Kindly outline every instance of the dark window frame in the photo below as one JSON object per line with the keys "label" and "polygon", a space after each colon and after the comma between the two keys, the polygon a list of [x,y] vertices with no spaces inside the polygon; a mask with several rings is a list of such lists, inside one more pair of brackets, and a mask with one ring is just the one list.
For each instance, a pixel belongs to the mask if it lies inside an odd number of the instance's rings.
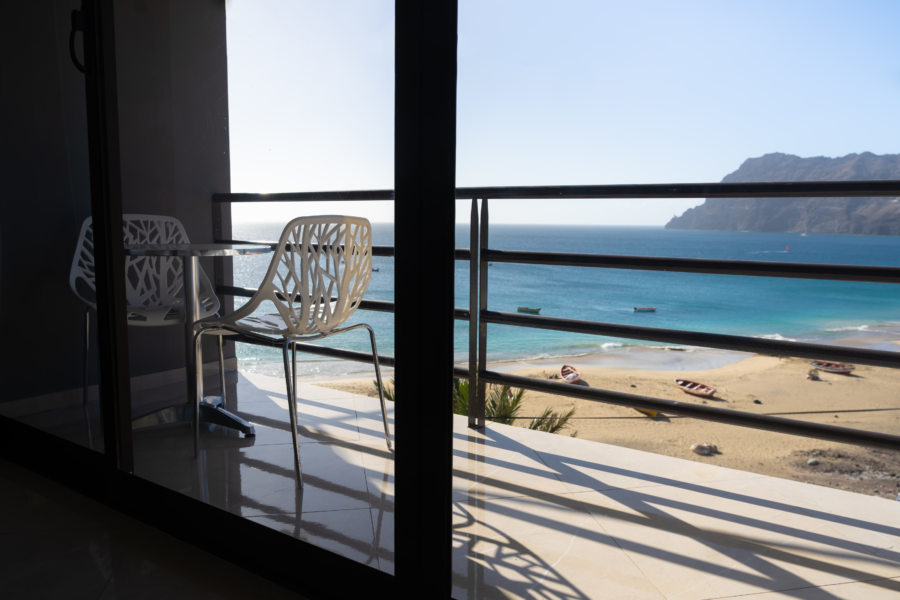
{"label": "dark window frame", "polygon": [[[5,417],[0,417],[0,450],[5,456],[101,502],[296,591],[316,597],[344,597],[406,589],[431,597],[450,596],[451,412],[437,402],[398,412],[397,495],[401,512],[396,527],[396,577],[264,527],[133,475],[130,396],[124,290],[124,253],[119,241],[122,208],[117,117],[114,0],[83,0],[92,209],[96,239],[95,257],[98,270],[98,333],[101,403],[106,452],[101,454]],[[405,394],[423,396],[437,389],[450,390],[452,359],[452,297],[455,154],[455,114],[457,2],[400,2],[395,6],[396,36],[395,175],[397,183],[398,265],[397,374]],[[442,305],[424,301],[428,291],[448,289],[445,319],[434,319]],[[418,272],[427,267],[433,275],[424,287],[400,274]],[[442,436],[420,426],[437,418],[445,420]],[[421,332],[421,320],[436,321],[427,338]],[[444,233],[436,238],[423,232],[435,230],[435,223]],[[421,198],[438,198],[437,204],[424,204]],[[441,343],[445,352],[432,352]]]}

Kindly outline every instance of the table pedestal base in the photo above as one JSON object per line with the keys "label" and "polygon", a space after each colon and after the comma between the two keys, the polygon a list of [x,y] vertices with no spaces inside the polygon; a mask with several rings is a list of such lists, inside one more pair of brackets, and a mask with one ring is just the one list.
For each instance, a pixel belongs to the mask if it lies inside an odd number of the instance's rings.
{"label": "table pedestal base", "polygon": [[200,419],[201,423],[210,423],[241,431],[247,437],[251,437],[255,436],[255,428],[251,423],[225,409],[223,397],[217,396],[207,396],[200,402]]}
{"label": "table pedestal base", "polygon": [[192,413],[190,405],[186,403],[178,405],[168,406],[132,419],[132,429],[136,431],[190,423],[192,418]]}
{"label": "table pedestal base", "polygon": [[[255,437],[255,428],[251,423],[225,409],[223,399],[218,396],[207,396],[200,402],[200,422],[213,424],[226,427],[240,431],[247,437]],[[132,420],[132,430],[138,430],[163,427],[191,422],[193,412],[190,403],[165,407]]]}

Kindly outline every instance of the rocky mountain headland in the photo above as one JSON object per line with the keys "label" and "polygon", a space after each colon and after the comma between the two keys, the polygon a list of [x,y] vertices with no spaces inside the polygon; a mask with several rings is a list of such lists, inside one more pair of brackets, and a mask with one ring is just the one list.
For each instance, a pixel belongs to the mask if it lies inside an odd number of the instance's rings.
{"label": "rocky mountain headland", "polygon": [[[703,204],[689,209],[679,216],[673,217],[666,225],[666,229],[679,229],[881,235],[900,235],[900,198],[813,197],[809,198],[707,198]],[[772,153],[748,159],[735,171],[726,176],[721,182],[839,181],[844,180],[900,180],[900,154],[881,155],[865,152],[836,158],[822,157],[805,158],[783,153]]]}

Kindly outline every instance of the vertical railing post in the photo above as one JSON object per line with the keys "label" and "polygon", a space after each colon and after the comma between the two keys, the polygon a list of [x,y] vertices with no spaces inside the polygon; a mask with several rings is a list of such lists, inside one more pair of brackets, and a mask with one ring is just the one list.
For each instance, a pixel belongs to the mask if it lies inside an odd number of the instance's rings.
{"label": "vertical railing post", "polygon": [[481,206],[480,235],[478,254],[478,273],[479,277],[478,294],[478,359],[476,376],[477,388],[475,395],[476,415],[476,426],[484,427],[486,423],[486,383],[482,375],[486,368],[487,324],[481,317],[481,313],[487,309],[488,293],[488,264],[483,254],[488,248],[489,236],[488,199],[483,197]]}
{"label": "vertical railing post", "polygon": [[470,225],[469,304],[469,321],[468,325],[469,343],[469,371],[468,392],[469,396],[468,411],[468,426],[473,428],[484,427],[484,413],[477,410],[478,403],[475,401],[478,377],[478,353],[480,293],[479,295],[480,253],[479,248],[480,233],[478,207],[478,199],[472,197],[470,215]]}

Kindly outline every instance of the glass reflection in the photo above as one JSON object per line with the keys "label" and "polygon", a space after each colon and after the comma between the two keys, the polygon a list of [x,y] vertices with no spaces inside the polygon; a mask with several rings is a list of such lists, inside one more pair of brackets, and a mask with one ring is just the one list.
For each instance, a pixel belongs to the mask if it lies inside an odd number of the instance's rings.
{"label": "glass reflection", "polygon": [[5,41],[17,49],[17,59],[4,66],[4,81],[16,91],[4,96],[2,163],[6,201],[0,231],[0,256],[2,300],[0,318],[4,335],[3,386],[0,414],[93,449],[103,451],[97,383],[97,338],[92,323],[94,315],[68,285],[81,222],[91,211],[84,74],[81,69],[81,35],[75,30],[70,11],[79,7],[79,1],[53,3],[23,3],[11,8],[10,20],[18,25],[5,34]]}

